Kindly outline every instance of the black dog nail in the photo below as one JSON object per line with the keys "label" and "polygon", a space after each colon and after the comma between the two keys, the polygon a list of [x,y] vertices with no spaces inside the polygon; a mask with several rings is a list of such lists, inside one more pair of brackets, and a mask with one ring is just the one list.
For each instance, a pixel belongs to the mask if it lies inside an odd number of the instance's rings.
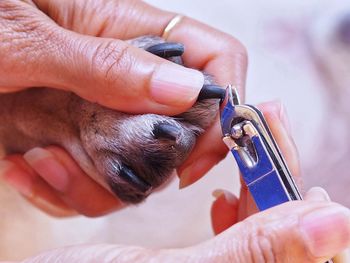
{"label": "black dog nail", "polygon": [[204,85],[201,90],[198,97],[197,101],[208,99],[224,99],[226,90],[221,87],[216,85]]}
{"label": "black dog nail", "polygon": [[179,43],[161,43],[149,47],[145,50],[153,54],[163,58],[167,58],[181,56],[184,52],[184,45]]}
{"label": "black dog nail", "polygon": [[124,180],[128,182],[132,185],[139,190],[143,192],[149,192],[152,188],[152,186],[148,184],[145,180],[135,174],[131,169],[124,165],[122,165],[119,172],[119,176]]}
{"label": "black dog nail", "polygon": [[161,138],[168,139],[176,141],[181,132],[181,130],[179,127],[169,124],[163,123],[159,123],[154,126],[153,133],[155,138]]}

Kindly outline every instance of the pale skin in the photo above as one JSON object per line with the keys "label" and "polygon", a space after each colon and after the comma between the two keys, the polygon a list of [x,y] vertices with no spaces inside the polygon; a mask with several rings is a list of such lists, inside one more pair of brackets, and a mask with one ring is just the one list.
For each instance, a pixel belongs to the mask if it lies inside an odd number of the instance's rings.
{"label": "pale skin", "polygon": [[[192,106],[202,85],[199,71],[186,72],[197,81],[188,81],[188,92],[180,98],[164,98],[161,92],[155,90],[154,77],[158,81],[170,66],[163,60],[129,46],[123,40],[142,35],[160,35],[174,14],[157,9],[139,1],[122,0],[100,1],[76,1],[41,0],[29,1],[1,0],[0,5],[0,34],[8,38],[0,44],[0,53],[5,54],[0,59],[0,92],[13,92],[33,86],[44,86],[71,91],[88,100],[95,101],[110,108],[133,113],[144,113],[149,112],[171,115],[184,111]],[[243,186],[239,199],[227,192],[219,192],[212,208],[212,219],[214,232],[220,235],[199,245],[182,249],[153,251],[141,248],[111,245],[87,246],[57,249],[31,258],[26,262],[44,262],[53,257],[62,261],[73,262],[77,254],[85,262],[102,262],[107,258],[124,262],[153,260],[157,262],[187,260],[206,262],[259,262],[263,259],[269,262],[288,262],[293,258],[305,259],[304,262],[324,262],[350,245],[350,210],[331,202],[324,191],[316,188],[308,192],[305,201],[288,203],[254,215],[255,207],[247,190]],[[53,146],[45,149],[49,154],[38,163],[27,164],[25,156],[17,155],[5,157],[14,165],[0,176],[4,177],[21,173],[27,174],[33,186],[33,197],[30,201],[46,212],[60,216],[79,214],[98,216],[121,208],[123,204],[98,184],[84,174],[78,165],[61,149]],[[224,85],[231,83],[239,87],[242,95],[247,65],[246,49],[235,38],[189,18],[185,18],[171,32],[167,40],[183,43],[186,47],[184,62],[186,66],[207,72],[215,76],[218,83]],[[226,155],[227,149],[221,141],[220,122],[216,122],[202,137],[189,158],[178,170],[182,187],[186,187],[200,178]],[[283,109],[278,102],[260,105],[293,173],[299,174],[298,158],[291,138]],[[44,163],[63,169],[69,174],[72,189],[81,187],[95,197],[95,203],[87,205],[79,194],[61,192],[46,183],[40,166]],[[113,52],[101,59],[99,55],[103,47],[113,45]],[[34,58],[26,55],[25,49],[36,50]],[[43,194],[50,205],[38,202],[41,198]],[[140,102],[131,107],[129,102],[136,98]],[[205,165],[198,169],[195,164],[204,160]],[[133,89],[119,90],[123,86],[131,86]],[[178,84],[173,81],[174,88],[178,88]],[[119,62],[109,64],[110,60]],[[98,93],[94,87],[99,87]]]}

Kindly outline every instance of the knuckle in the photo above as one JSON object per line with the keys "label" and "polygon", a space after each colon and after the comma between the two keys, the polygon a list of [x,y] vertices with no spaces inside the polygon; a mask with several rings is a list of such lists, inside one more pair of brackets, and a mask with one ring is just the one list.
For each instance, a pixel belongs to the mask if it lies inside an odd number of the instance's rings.
{"label": "knuckle", "polygon": [[7,54],[0,59],[1,66],[2,65],[6,64],[8,69],[12,70],[18,68],[18,61],[25,61],[26,63],[22,63],[23,68],[31,72],[35,71],[33,65],[36,65],[45,51],[49,49],[48,41],[49,42],[54,31],[48,25],[45,21],[28,7],[28,5],[17,1],[10,1],[2,0],[0,3],[0,19],[1,53]]}
{"label": "knuckle", "polygon": [[47,35],[51,34],[52,29],[41,17],[36,15],[36,13],[29,10],[27,6],[20,5],[18,4],[10,3],[8,4],[0,5],[0,31],[2,36],[5,40],[15,42],[19,45],[23,45],[23,43],[39,44],[46,40],[47,40]]}
{"label": "knuckle", "polygon": [[239,53],[246,54],[247,56],[247,50],[243,43],[236,39],[232,37],[230,37],[226,42],[226,48],[230,50],[234,50]]}
{"label": "knuckle", "polygon": [[230,37],[226,42],[224,49],[227,52],[225,53],[231,54],[237,57],[239,56],[243,61],[247,61],[248,59],[248,52],[245,46],[238,40],[234,38]]}
{"label": "knuckle", "polygon": [[35,16],[35,13],[30,11],[27,6],[21,5],[17,3],[12,3],[12,1],[5,1],[0,4],[0,24],[10,30],[7,32],[19,32],[17,33],[24,32],[32,32],[36,30],[36,29],[40,27],[40,22],[37,16]]}
{"label": "knuckle", "polygon": [[258,263],[259,262],[283,262],[283,245],[278,240],[276,231],[275,231],[270,228],[258,227],[251,223],[249,227],[250,231],[246,239],[246,249],[250,254],[249,259],[250,257],[250,262]]}
{"label": "knuckle", "polygon": [[250,236],[248,240],[248,248],[249,246],[251,253],[252,251],[251,259],[252,257],[252,262],[277,262],[277,252],[273,245],[272,246],[271,241],[267,236],[259,234],[255,236]]}
{"label": "knuckle", "polygon": [[302,239],[293,231],[291,231],[292,227],[298,220],[298,218],[293,216],[289,218],[284,218],[283,224],[272,225],[264,223],[256,224],[256,222],[249,218],[244,221],[244,229],[248,229],[245,240],[241,246],[245,246],[241,250],[246,251],[242,254],[243,262],[253,262],[251,263],[266,262],[272,263],[279,262],[295,262],[296,258],[302,259],[305,262],[318,262],[319,258],[314,257],[308,250]]}
{"label": "knuckle", "polygon": [[248,53],[246,48],[241,42],[234,38],[230,36],[226,36],[224,39],[223,44],[220,48],[220,55],[224,54],[227,60],[228,58],[235,68],[236,71],[243,74],[244,75],[247,68],[248,62]]}
{"label": "knuckle", "polygon": [[117,40],[112,40],[99,44],[95,50],[92,57],[92,65],[91,69],[93,74],[95,74],[95,78],[99,81],[103,80],[104,83],[108,86],[114,86],[118,80],[122,79],[119,77],[129,73],[133,63],[132,58],[129,51],[130,46],[121,41]]}

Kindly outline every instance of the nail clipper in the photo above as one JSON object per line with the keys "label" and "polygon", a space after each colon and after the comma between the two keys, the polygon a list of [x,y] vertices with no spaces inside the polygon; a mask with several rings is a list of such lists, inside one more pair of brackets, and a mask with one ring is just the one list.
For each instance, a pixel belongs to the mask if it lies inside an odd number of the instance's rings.
{"label": "nail clipper", "polygon": [[234,157],[242,174],[243,179],[254,199],[259,210],[264,210],[282,203],[293,200],[302,200],[301,194],[300,194],[283,157],[273,137],[261,112],[256,108],[250,105],[240,104],[237,90],[230,86],[226,88],[226,93],[220,107],[221,123],[224,143],[228,146]]}

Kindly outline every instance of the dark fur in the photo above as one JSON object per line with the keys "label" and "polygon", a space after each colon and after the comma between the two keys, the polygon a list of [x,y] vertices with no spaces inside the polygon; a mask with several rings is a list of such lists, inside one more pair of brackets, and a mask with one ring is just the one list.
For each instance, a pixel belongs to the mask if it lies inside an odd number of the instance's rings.
{"label": "dark fur", "polygon": [[[71,93],[45,88],[34,88],[22,92],[0,95],[0,143],[7,154],[16,153],[22,153],[36,146],[58,145],[67,150],[87,174],[112,191],[124,202],[137,203],[143,200],[149,193],[141,191],[119,176],[120,168],[127,165],[135,174],[151,185],[153,189],[159,186],[167,180],[177,166],[181,164],[189,154],[195,144],[197,136],[213,122],[218,109],[218,100],[209,99],[198,102],[187,112],[175,117],[162,116],[153,114],[132,115],[108,109],[96,104],[84,100]],[[178,137],[174,140],[167,138],[155,138],[153,131],[155,126],[160,123],[173,125],[179,128],[180,132]],[[163,42],[161,38],[149,37],[142,37],[129,42],[144,49],[154,44]],[[175,62],[180,63],[182,59],[172,58]],[[207,76],[206,83],[212,82]]]}

